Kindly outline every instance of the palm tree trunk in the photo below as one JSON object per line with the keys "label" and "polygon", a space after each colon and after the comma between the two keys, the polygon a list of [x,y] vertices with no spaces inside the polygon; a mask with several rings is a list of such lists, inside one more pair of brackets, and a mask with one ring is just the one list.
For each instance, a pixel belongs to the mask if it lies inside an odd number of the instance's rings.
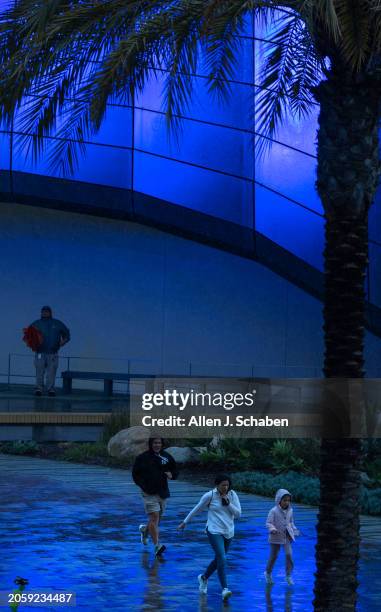
{"label": "palm tree trunk", "polygon": [[[328,378],[360,378],[364,376],[364,354],[365,295],[364,287],[368,255],[368,210],[373,200],[380,176],[378,125],[380,110],[380,94],[378,84],[368,78],[355,83],[353,78],[344,79],[342,70],[330,72],[327,80],[321,83],[314,94],[320,105],[318,148],[317,188],[324,206],[326,219],[324,328],[325,340],[324,376]],[[362,442],[358,439],[330,437],[327,433],[321,444],[322,457],[320,474],[321,490],[317,530],[315,598],[314,609],[320,612],[354,611],[356,606],[357,572],[359,553],[360,473],[362,455]]]}

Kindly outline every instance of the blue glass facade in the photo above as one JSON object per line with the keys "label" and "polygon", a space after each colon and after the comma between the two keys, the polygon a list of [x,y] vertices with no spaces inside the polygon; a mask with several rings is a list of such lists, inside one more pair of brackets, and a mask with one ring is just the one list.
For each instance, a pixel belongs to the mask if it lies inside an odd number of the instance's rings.
{"label": "blue glass facade", "polygon": [[[137,95],[133,104],[110,104],[106,118],[99,133],[87,144],[86,153],[75,176],[75,180],[132,189],[254,229],[320,270],[323,262],[322,258],[324,222],[322,207],[314,187],[316,159],[315,147],[318,107],[314,108],[310,118],[298,121],[291,118],[278,130],[270,151],[265,157],[257,158],[254,153],[255,123],[253,119],[259,66],[268,46],[275,44],[268,41],[270,33],[248,16],[241,36],[237,37],[238,62],[230,83],[232,94],[229,103],[222,104],[208,94],[204,68],[201,60],[198,74],[193,76],[194,96],[184,114],[181,134],[177,138],[168,134],[161,95],[165,73],[151,79],[141,94]],[[369,299],[381,307],[381,289],[377,286],[381,264],[381,240],[379,236],[381,224],[380,201],[373,206],[370,216],[370,262],[368,284]],[[14,153],[9,133],[0,133],[0,163],[3,170],[13,169],[45,175],[50,175],[48,160],[49,142],[43,159],[35,164],[23,153]],[[15,131],[22,130],[16,118]]]}

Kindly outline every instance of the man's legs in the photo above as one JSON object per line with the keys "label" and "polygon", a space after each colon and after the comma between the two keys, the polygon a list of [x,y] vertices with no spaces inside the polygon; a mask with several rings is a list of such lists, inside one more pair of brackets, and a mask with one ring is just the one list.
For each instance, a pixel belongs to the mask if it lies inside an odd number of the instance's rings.
{"label": "man's legs", "polygon": [[226,569],[226,553],[230,545],[232,538],[228,539],[221,534],[212,534],[207,532],[208,539],[215,553],[215,557],[208,567],[202,578],[207,580],[217,568],[220,583],[223,589],[227,588]]}
{"label": "man's legs", "polygon": [[36,391],[42,392],[44,387],[44,375],[46,364],[45,355],[40,353],[35,353],[34,363],[36,371]]}
{"label": "man's legs", "polygon": [[47,366],[46,381],[46,385],[48,393],[50,392],[54,392],[55,381],[58,364],[58,354],[47,354],[46,357]]}
{"label": "man's legs", "polygon": [[160,513],[158,512],[153,512],[148,514],[149,519],[148,521],[147,528],[148,532],[150,535],[155,546],[158,545],[159,541],[159,527]]}
{"label": "man's legs", "polygon": [[142,544],[146,543],[147,534],[150,535],[155,546],[155,554],[160,555],[166,548],[164,545],[159,543],[159,525],[160,519],[165,509],[166,501],[156,494],[147,494],[143,492],[142,494],[146,513],[148,517],[148,521],[147,525],[141,524],[139,528],[141,536]]}

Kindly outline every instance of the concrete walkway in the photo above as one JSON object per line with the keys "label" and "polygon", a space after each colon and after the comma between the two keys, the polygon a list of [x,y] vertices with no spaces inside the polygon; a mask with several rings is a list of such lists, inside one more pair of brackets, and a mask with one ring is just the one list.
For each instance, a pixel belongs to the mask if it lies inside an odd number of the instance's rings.
{"label": "concrete walkway", "polygon": [[[206,489],[186,482],[172,482],[172,494],[163,523],[162,539],[169,547],[163,560],[155,560],[150,546],[143,551],[136,528],[144,518],[140,497],[128,471],[6,455],[0,455],[0,590],[12,588],[14,579],[18,574],[29,579],[28,589],[64,589],[77,592],[77,609],[99,612],[108,610],[206,612],[223,609],[217,575],[210,578],[208,599],[198,597],[197,574],[204,570],[212,555],[204,533],[205,514],[197,516],[182,535],[176,531],[177,525]],[[228,563],[229,585],[234,594],[226,608],[238,612],[253,610],[299,612],[312,610],[316,513],[314,509],[294,504],[295,521],[304,534],[294,546],[295,568],[295,588],[287,587],[284,580],[284,560],[282,554],[274,571],[275,585],[271,590],[266,589],[263,573],[268,548],[264,522],[273,501],[258,496],[240,494],[244,517],[236,524],[236,537],[229,552]],[[375,612],[381,609],[381,519],[363,518],[358,612]],[[37,610],[26,605],[20,611]],[[57,611],[61,608],[44,608]]]}

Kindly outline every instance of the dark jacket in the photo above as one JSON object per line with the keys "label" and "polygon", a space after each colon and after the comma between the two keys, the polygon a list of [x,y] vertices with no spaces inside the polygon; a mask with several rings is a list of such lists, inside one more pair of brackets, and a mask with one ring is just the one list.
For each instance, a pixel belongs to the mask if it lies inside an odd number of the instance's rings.
{"label": "dark jacket", "polygon": [[147,494],[157,494],[163,499],[169,498],[170,494],[168,486],[168,479],[164,472],[171,472],[173,479],[177,479],[178,473],[176,463],[173,457],[165,451],[161,451],[158,455],[151,450],[148,450],[137,457],[132,470],[132,476],[135,483]]}
{"label": "dark jacket", "polygon": [[32,325],[40,331],[43,337],[43,341],[36,352],[42,353],[53,354],[57,353],[60,347],[60,343],[61,339],[68,341],[70,340],[70,331],[61,321],[53,318],[42,318],[33,322]]}

